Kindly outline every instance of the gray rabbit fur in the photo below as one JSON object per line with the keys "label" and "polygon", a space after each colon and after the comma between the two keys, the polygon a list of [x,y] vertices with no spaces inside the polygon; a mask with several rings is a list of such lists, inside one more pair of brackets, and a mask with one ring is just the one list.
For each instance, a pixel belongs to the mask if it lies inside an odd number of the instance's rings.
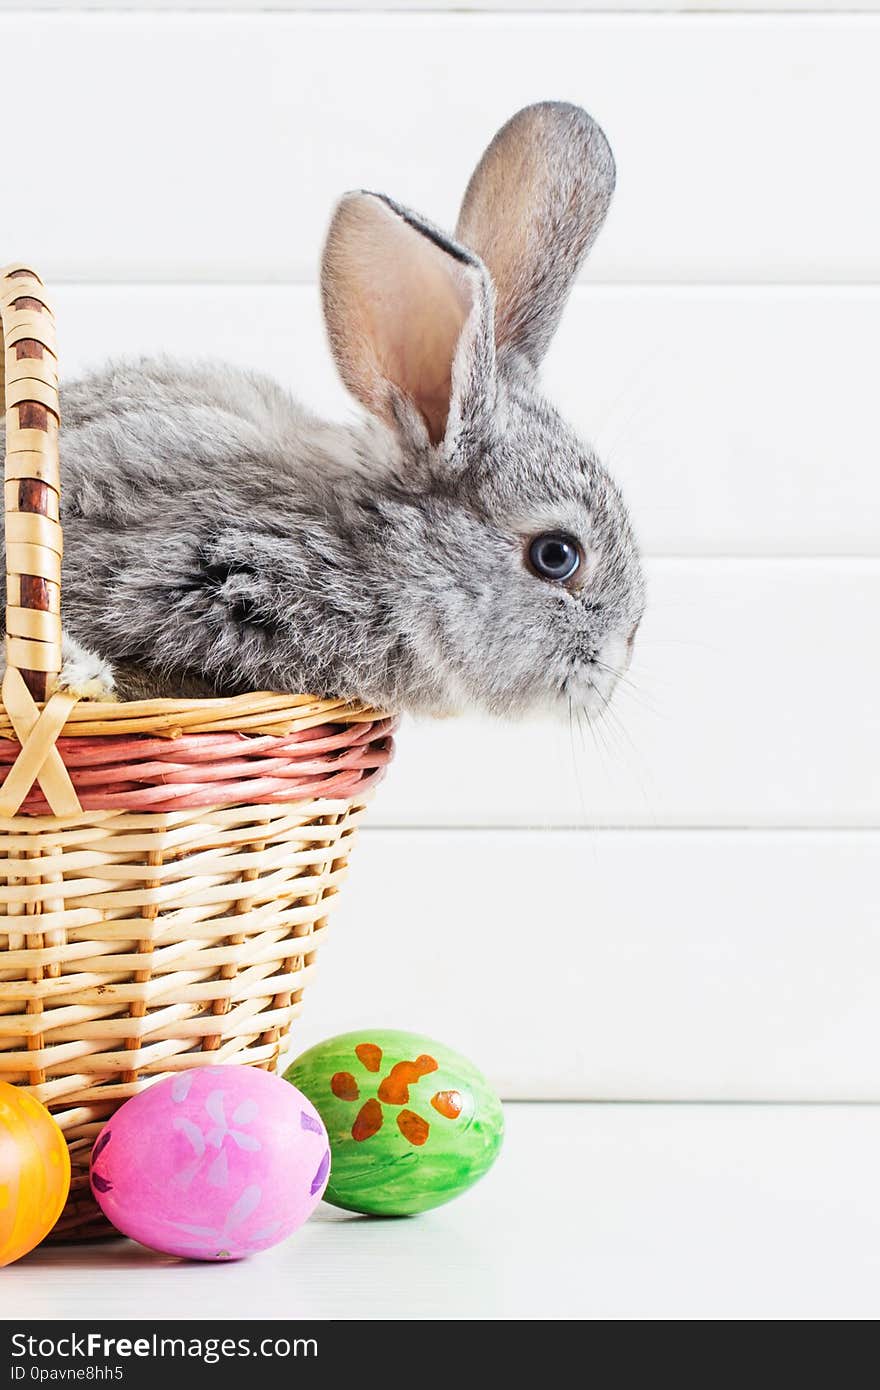
{"label": "gray rabbit fur", "polygon": [[[446,714],[472,708],[510,715],[557,704],[601,707],[626,666],[644,605],[644,582],[632,529],[620,493],[592,451],[576,437],[541,393],[537,373],[575,276],[604,219],[614,189],[614,163],[604,134],[583,110],[563,103],[542,103],[519,112],[495,137],[470,181],[454,239],[382,195],[359,192],[344,196],[330,224],[322,265],[322,293],[330,344],[342,377],[368,413],[354,426],[321,423],[271,380],[229,366],[153,360],[116,364],[62,389],[65,683],[83,692],[128,698],[272,689],[364,700],[381,708]],[[536,575],[528,557],[531,540],[544,532],[574,537],[583,557],[570,582]]]}

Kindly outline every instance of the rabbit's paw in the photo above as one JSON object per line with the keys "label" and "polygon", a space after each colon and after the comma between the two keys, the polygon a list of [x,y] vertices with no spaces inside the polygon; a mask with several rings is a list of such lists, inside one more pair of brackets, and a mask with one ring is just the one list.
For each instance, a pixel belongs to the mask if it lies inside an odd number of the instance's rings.
{"label": "rabbit's paw", "polygon": [[118,700],[113,672],[109,664],[97,655],[82,646],[65,632],[62,636],[62,668],[59,678],[59,687],[85,700],[112,702]]}

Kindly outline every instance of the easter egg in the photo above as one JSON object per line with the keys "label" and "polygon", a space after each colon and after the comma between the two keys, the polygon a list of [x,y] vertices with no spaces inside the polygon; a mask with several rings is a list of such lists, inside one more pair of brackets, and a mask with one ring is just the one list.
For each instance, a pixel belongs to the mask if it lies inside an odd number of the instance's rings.
{"label": "easter egg", "polygon": [[163,1253],[203,1260],[233,1260],[277,1244],[304,1223],[322,1196],[331,1158],[324,1124],[308,1099],[278,1077],[247,1065],[198,1067],[167,1078],[129,1099],[106,1124],[94,1144],[91,1165],[92,1190],[105,1215],[124,1234]]}
{"label": "easter egg", "polygon": [[469,1061],[440,1043],[412,1033],[383,1029],[367,1029],[330,1038],[301,1055],[285,1072],[285,1079],[309,1097],[322,1117],[329,1136],[333,1166],[324,1199],[341,1208],[369,1214],[410,1215],[438,1206],[465,1192],[489,1169],[500,1149],[504,1129],[501,1103],[483,1076]]}
{"label": "easter egg", "polygon": [[49,1233],[61,1214],[70,1188],[70,1158],[63,1133],[46,1108],[25,1090],[0,1081],[0,1266],[7,1265],[33,1249]]}

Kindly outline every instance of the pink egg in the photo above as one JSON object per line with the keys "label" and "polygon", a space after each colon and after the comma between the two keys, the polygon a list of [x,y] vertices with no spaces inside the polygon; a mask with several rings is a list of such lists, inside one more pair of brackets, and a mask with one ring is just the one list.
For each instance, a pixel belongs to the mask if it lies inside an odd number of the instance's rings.
{"label": "pink egg", "polygon": [[92,1149],[91,1188],[106,1217],[124,1234],[163,1253],[203,1260],[236,1259],[277,1244],[304,1223],[322,1196],[329,1175],[330,1153],[325,1127],[311,1102],[287,1081],[247,1065],[198,1067],[161,1081],[126,1102],[105,1125]]}

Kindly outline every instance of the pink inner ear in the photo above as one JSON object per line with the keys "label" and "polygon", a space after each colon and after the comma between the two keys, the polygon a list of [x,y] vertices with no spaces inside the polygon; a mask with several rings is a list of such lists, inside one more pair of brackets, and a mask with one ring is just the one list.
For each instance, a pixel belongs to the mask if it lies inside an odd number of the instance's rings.
{"label": "pink inner ear", "polygon": [[439,442],[445,431],[450,402],[452,369],[456,348],[471,307],[471,295],[456,260],[400,219],[392,229],[393,248],[389,246],[377,270],[375,284],[385,278],[386,291],[372,314],[373,338],[380,352],[383,374],[415,403],[427,423],[433,443]]}
{"label": "pink inner ear", "polygon": [[332,344],[343,379],[368,408],[390,421],[389,383],[410,400],[424,418],[433,444],[443,439],[450,407],[453,363],[457,346],[474,301],[466,267],[381,201],[369,195],[356,195],[344,201],[332,226],[324,266],[325,306]]}

